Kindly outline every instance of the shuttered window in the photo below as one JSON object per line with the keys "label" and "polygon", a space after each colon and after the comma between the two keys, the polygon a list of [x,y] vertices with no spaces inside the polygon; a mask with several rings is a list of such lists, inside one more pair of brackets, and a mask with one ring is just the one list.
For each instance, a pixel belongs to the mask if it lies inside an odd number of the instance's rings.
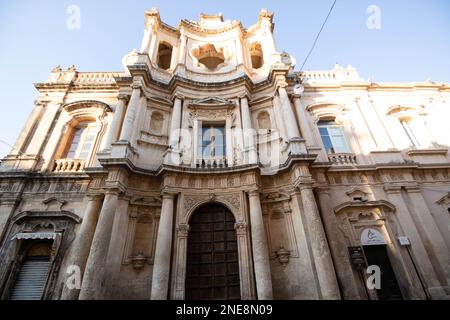
{"label": "shuttered window", "polygon": [[27,253],[22,262],[17,274],[12,288],[10,292],[10,300],[41,300],[45,290],[51,266],[51,255],[52,241],[45,240],[36,242],[29,248]]}
{"label": "shuttered window", "polygon": [[11,300],[38,300],[42,299],[48,276],[50,267],[50,257],[27,257],[23,263],[11,293]]}

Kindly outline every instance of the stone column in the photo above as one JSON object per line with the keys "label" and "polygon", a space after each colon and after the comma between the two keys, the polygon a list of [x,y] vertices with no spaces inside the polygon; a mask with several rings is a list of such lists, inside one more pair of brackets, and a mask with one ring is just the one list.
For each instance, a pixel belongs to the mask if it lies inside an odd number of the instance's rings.
{"label": "stone column", "polygon": [[241,100],[241,107],[242,123],[244,138],[244,145],[247,156],[247,162],[251,164],[257,163],[257,156],[255,146],[255,141],[254,132],[251,121],[251,116],[248,103],[248,100],[246,96],[244,96],[240,98]]}
{"label": "stone column", "polygon": [[300,137],[300,133],[297,125],[295,115],[292,109],[290,101],[285,87],[288,84],[283,84],[279,86],[278,91],[280,99],[282,113],[287,130],[287,135],[289,140]]}
{"label": "stone column", "polygon": [[104,276],[105,263],[108,251],[110,241],[114,218],[118,201],[118,191],[112,190],[108,190],[105,195],[105,197],[96,228],[90,251],[85,270],[79,297],[80,300],[93,300],[102,298],[102,291]]}
{"label": "stone column", "polygon": [[242,41],[241,37],[237,37],[239,38],[236,41],[236,53],[237,65],[239,65],[243,64],[244,60],[244,58],[242,46]]}
{"label": "stone column", "polygon": [[21,197],[16,197],[12,198],[12,199],[8,197],[8,199],[1,199],[0,197],[0,243],[3,243],[4,237],[6,234],[10,219],[14,213],[16,211],[17,207],[21,201]]}
{"label": "stone column", "polygon": [[48,103],[39,122],[37,126],[36,133],[32,138],[31,136],[31,141],[28,146],[25,152],[30,155],[38,155],[42,151],[45,146],[44,145],[45,140],[49,132],[54,124],[60,110],[63,102],[61,101],[59,102],[54,102]]}
{"label": "stone column", "polygon": [[307,146],[312,146],[316,144],[313,136],[311,127],[309,123],[307,114],[305,109],[301,102],[300,97],[301,99],[301,95],[298,94],[294,95],[294,102],[295,108],[300,125],[300,128],[302,136],[306,141]]}
{"label": "stone column", "polygon": [[312,184],[308,183],[302,183],[299,186],[304,212],[310,232],[310,237],[311,247],[314,259],[314,263],[316,268],[318,280],[320,285],[322,299],[331,300],[336,300],[341,298],[334,268],[333,263],[328,245],[327,239],[325,234],[320,216],[313,193]]}
{"label": "stone column", "polygon": [[[402,231],[401,235],[409,237],[412,257],[417,265],[417,269],[422,277],[425,281],[425,285],[430,293],[434,297],[439,297],[441,291],[439,287],[441,286],[440,280],[444,280],[439,275],[439,270],[436,270],[432,259],[433,251],[429,247],[429,240],[423,240],[423,231],[419,230],[422,228],[416,219],[415,215],[411,211],[404,199],[401,188],[396,186],[388,185],[385,188],[388,199],[396,208],[395,215],[397,216],[399,223],[402,227]],[[417,276],[417,272],[413,271],[415,269],[411,261],[408,263],[410,272],[416,276],[416,277],[411,280],[416,292],[415,296],[421,297],[421,293],[422,289],[419,283],[419,279]]]}
{"label": "stone column", "polygon": [[[99,214],[102,204],[103,197],[100,195],[88,195],[88,202],[79,231],[77,232],[76,237],[72,245],[66,266],[68,267],[73,266],[78,266],[80,270],[80,274],[82,279],[95,231]],[[69,274],[65,273],[62,295],[61,296],[61,300],[77,300],[80,292],[80,289],[71,289],[68,287],[66,282],[69,278]]]}
{"label": "stone column", "polygon": [[180,144],[179,146],[181,123],[182,109],[183,97],[176,95],[173,106],[171,122],[169,134],[169,149],[167,154],[165,163],[169,164],[178,165],[180,162]]}
{"label": "stone column", "polygon": [[178,63],[183,65],[185,64],[186,48],[187,44],[187,40],[186,36],[182,33],[181,32],[180,41],[179,58]]}
{"label": "stone column", "polygon": [[289,152],[292,154],[297,154],[306,153],[306,147],[301,143],[302,141],[299,129],[297,123],[296,119],[295,114],[292,109],[291,103],[289,97],[285,88],[287,85],[286,83],[282,83],[278,89],[279,97],[281,105],[282,116],[286,125],[287,132],[287,136],[289,143]]}
{"label": "stone column", "polygon": [[234,161],[234,157],[233,150],[234,150],[232,130],[232,125],[233,121],[231,113],[228,113],[226,118],[225,133],[226,154],[227,162],[229,167],[233,166]]}
{"label": "stone column", "polygon": [[177,95],[175,98],[172,113],[171,125],[169,134],[170,136],[170,146],[171,146],[176,149],[179,147],[178,145],[180,134],[181,123],[182,107],[183,97]]}
{"label": "stone column", "polygon": [[141,88],[137,85],[133,85],[133,89],[132,93],[125,116],[123,123],[122,130],[120,136],[120,141],[126,141],[130,142],[133,131],[135,128],[136,113],[139,105],[141,93]]}
{"label": "stone column", "polygon": [[424,231],[424,236],[423,234],[424,241],[428,242],[431,246],[427,249],[434,251],[434,254],[442,268],[442,278],[446,278],[447,286],[450,284],[450,251],[446,244],[444,239],[436,223],[435,218],[431,212],[421,192],[420,187],[416,186],[406,187],[406,188],[409,199],[407,199],[409,203],[406,204],[410,206],[411,215],[415,215],[416,220]]}
{"label": "stone column", "polygon": [[125,96],[120,96],[118,97],[118,101],[110,127],[107,138],[106,137],[105,145],[106,149],[110,149],[112,144],[113,143],[117,142],[117,138],[118,138],[121,121],[123,117],[125,111],[126,105]]}
{"label": "stone column", "polygon": [[337,276],[343,290],[343,298],[350,300],[357,300],[366,298],[359,295],[357,284],[355,280],[353,270],[349,259],[347,246],[344,239],[343,239],[338,227],[339,224],[333,210],[330,205],[331,201],[328,189],[320,188],[318,191],[318,195],[321,211],[322,209],[322,217],[327,236],[330,239],[329,244],[335,267],[337,272]]}
{"label": "stone column", "polygon": [[174,194],[167,193],[163,194],[163,199],[160,220],[158,230],[152,279],[151,300],[166,300],[168,297],[169,282],[172,242],[174,211]]}
{"label": "stone column", "polygon": [[32,134],[33,128],[39,124],[37,121],[41,115],[45,104],[41,102],[36,102],[32,112],[28,119],[11,151],[11,155],[22,155],[23,151],[26,146],[27,140],[31,140],[34,136],[29,136]]}
{"label": "stone column", "polygon": [[284,140],[288,139],[287,138],[285,124],[282,118],[282,113],[281,104],[280,100],[279,95],[275,95],[273,99],[273,106],[274,116],[277,127],[278,128],[280,137]]}
{"label": "stone column", "polygon": [[251,233],[254,265],[256,282],[257,296],[258,300],[269,300],[273,299],[273,292],[268,248],[266,232],[263,220],[262,211],[260,200],[260,195],[258,191],[251,191],[249,194],[249,205],[250,213]]}
{"label": "stone column", "polygon": [[123,259],[122,253],[126,245],[127,239],[127,231],[129,223],[129,217],[128,210],[130,199],[126,194],[119,197],[115,214],[107,257],[104,271],[105,283],[103,295],[103,299],[117,299],[121,297],[122,282],[120,283],[121,270]]}
{"label": "stone column", "polygon": [[141,44],[141,48],[140,52],[143,53],[149,53],[151,41],[152,40],[153,28],[153,22],[148,20],[147,19],[146,28],[144,32],[144,36]]}

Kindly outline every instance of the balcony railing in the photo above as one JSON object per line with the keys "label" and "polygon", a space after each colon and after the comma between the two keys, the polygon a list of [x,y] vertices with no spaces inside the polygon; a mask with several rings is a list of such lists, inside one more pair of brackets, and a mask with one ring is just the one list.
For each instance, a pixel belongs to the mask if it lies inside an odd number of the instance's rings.
{"label": "balcony railing", "polygon": [[228,165],[226,157],[204,157],[202,158],[198,158],[196,162],[196,167],[199,168],[224,168],[228,167]]}
{"label": "balcony railing", "polygon": [[87,163],[83,160],[71,159],[60,159],[55,161],[55,167],[54,172],[61,173],[67,173],[80,172],[84,171],[86,164]]}
{"label": "balcony railing", "polygon": [[357,164],[356,157],[354,154],[350,153],[336,153],[332,154],[329,154],[328,157],[329,161],[335,165],[355,165]]}

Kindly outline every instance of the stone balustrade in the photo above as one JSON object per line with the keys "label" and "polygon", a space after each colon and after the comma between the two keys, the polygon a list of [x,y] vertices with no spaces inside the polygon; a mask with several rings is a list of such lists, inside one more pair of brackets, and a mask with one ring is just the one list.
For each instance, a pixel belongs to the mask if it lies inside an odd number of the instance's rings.
{"label": "stone balustrade", "polygon": [[55,161],[55,167],[54,172],[59,173],[65,173],[80,172],[84,171],[86,164],[87,163],[83,160],[71,159],[60,159]]}
{"label": "stone balustrade", "polygon": [[324,83],[330,82],[349,81],[365,81],[358,75],[357,70],[350,66],[349,65],[347,68],[337,65],[332,70],[306,71],[302,71],[299,75],[303,82]]}
{"label": "stone balustrade", "polygon": [[121,76],[120,75],[120,73],[102,72],[88,72],[86,73],[78,73],[76,79],[75,78],[75,83],[115,83],[115,77]]}
{"label": "stone balustrade", "polygon": [[356,159],[356,155],[355,155],[351,153],[335,153],[333,154],[329,154],[328,157],[329,161],[334,165],[356,165],[357,163]]}
{"label": "stone balustrade", "polygon": [[226,157],[204,157],[198,159],[196,164],[197,168],[223,168],[228,167],[228,165]]}

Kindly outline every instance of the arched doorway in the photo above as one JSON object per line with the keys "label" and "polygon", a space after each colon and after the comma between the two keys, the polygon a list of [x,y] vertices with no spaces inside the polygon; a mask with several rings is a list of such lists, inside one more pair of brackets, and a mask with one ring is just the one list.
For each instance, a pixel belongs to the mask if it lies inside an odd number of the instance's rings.
{"label": "arched doorway", "polygon": [[189,222],[190,230],[188,238],[186,279],[185,296],[186,300],[237,300],[241,299],[237,240],[236,232],[234,227],[235,219],[232,213],[225,207],[219,204],[208,204],[201,207],[194,212]]}

